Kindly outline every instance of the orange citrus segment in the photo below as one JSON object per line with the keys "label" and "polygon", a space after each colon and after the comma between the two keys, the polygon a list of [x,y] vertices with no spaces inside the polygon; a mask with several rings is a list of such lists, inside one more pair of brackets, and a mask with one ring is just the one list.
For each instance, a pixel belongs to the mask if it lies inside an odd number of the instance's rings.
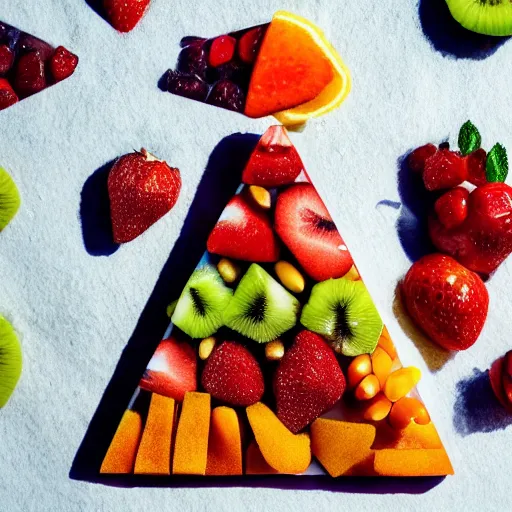
{"label": "orange citrus segment", "polygon": [[245,109],[245,114],[251,117],[260,117],[302,105],[318,97],[327,86],[333,82],[336,74],[330,49],[321,32],[306,19],[280,10],[273,17],[260,49],[251,78]]}

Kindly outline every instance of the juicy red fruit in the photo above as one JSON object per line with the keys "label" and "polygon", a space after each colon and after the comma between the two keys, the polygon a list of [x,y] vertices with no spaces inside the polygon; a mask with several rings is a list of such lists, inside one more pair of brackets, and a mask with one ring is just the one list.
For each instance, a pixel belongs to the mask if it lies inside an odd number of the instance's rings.
{"label": "juicy red fruit", "polygon": [[103,5],[108,18],[113,27],[120,32],[129,32],[137,25],[144,15],[150,3],[150,0],[103,0]]}
{"label": "juicy red fruit", "polygon": [[316,281],[321,281],[331,278],[338,278],[344,276],[350,269],[353,264],[353,260],[328,211],[317,192],[311,184],[299,183],[291,186],[279,194],[276,206],[275,217],[275,228],[279,236],[298,261],[306,273]]}
{"label": "juicy red fruit", "polygon": [[449,350],[465,350],[474,344],[478,338],[484,325],[487,315],[489,300],[488,292],[483,282],[478,275],[465,268],[452,258],[448,256],[439,254],[432,254],[424,257],[414,263],[408,272],[402,284],[402,291],[406,309],[415,322],[431,339],[442,347]]}
{"label": "juicy red fruit", "polygon": [[14,83],[14,88],[20,97],[26,97],[39,92],[46,87],[44,64],[38,52],[32,52],[22,56],[18,61],[16,68]]}
{"label": "juicy red fruit", "polygon": [[72,75],[78,64],[78,57],[62,46],[58,46],[50,60],[50,70],[55,81],[58,82],[63,80]]}
{"label": "juicy red fruit", "polygon": [[259,401],[264,394],[264,382],[261,370],[254,356],[241,344],[230,341],[225,341],[215,349],[208,359],[201,377],[201,383],[204,389],[215,398],[233,406],[249,406]]}
{"label": "juicy red fruit", "polygon": [[423,173],[425,167],[425,163],[428,158],[436,153],[438,150],[435,145],[431,144],[427,144],[414,150],[408,157],[407,163],[409,167],[413,172],[421,174]]}
{"label": "juicy red fruit", "polygon": [[260,26],[247,31],[239,40],[238,45],[238,54],[241,60],[247,64],[251,64],[255,62],[257,55],[263,39],[263,37],[266,31],[266,26]]}
{"label": "juicy red fruit", "polygon": [[504,384],[504,379],[507,377],[505,367],[506,355],[496,360],[492,365],[489,371],[489,377],[492,389],[497,399],[504,408],[512,414],[512,398],[509,397],[505,391]]}
{"label": "juicy red fruit", "polygon": [[245,94],[239,86],[228,80],[220,80],[213,86],[207,99],[207,103],[230,110],[238,112],[242,112],[245,104]]}
{"label": "juicy red fruit", "polygon": [[208,85],[196,75],[189,75],[178,71],[168,70],[166,76],[166,89],[173,94],[199,101],[203,101],[206,99],[209,89]]}
{"label": "juicy red fruit", "polygon": [[271,126],[263,135],[252,153],[248,163],[244,170],[242,178],[243,183],[265,187],[276,187],[293,183],[304,168],[303,164],[297,151],[291,142],[283,126]]}
{"label": "juicy red fruit", "polygon": [[206,49],[205,51],[204,42],[202,39],[198,39],[184,47],[181,51],[178,58],[177,70],[185,74],[194,75],[203,80],[207,79],[206,78],[208,67]]}
{"label": "juicy red fruit", "polygon": [[278,417],[289,430],[295,433],[300,431],[322,414],[334,406],[339,401],[343,394],[346,386],[344,375],[332,350],[320,336],[309,331],[303,331],[297,335],[292,346],[285,354],[280,363],[274,378],[274,392],[276,399]]}
{"label": "juicy red fruit", "polygon": [[0,45],[0,76],[5,75],[11,69],[14,62],[14,53],[9,46],[5,45]]}
{"label": "juicy red fruit", "polygon": [[467,180],[471,183],[476,186],[482,186],[487,184],[486,172],[487,152],[481,148],[470,154],[465,157],[468,171],[468,175]]}
{"label": "juicy red fruit", "polygon": [[451,229],[463,223],[467,216],[469,191],[462,187],[458,187],[443,194],[435,203],[435,211],[439,220],[447,229]]}
{"label": "juicy red fruit", "polygon": [[228,35],[223,35],[214,39],[211,44],[209,52],[209,64],[213,67],[217,67],[228,62],[233,58],[235,50],[236,44],[236,39]]}
{"label": "juicy red fruit", "polygon": [[423,174],[423,178],[424,184],[427,190],[432,191],[452,188],[461,184],[467,179],[468,173],[466,163],[463,157],[456,153],[448,150],[440,150],[435,153],[426,159]]}
{"label": "juicy red fruit", "polygon": [[19,100],[15,92],[12,88],[10,84],[6,79],[0,78],[0,111],[5,109],[14,104],[18,102]]}

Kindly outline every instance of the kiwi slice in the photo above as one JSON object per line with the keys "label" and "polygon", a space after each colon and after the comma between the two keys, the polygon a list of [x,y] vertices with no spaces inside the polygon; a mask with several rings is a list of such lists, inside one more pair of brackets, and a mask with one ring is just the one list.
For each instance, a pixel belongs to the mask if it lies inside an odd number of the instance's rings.
{"label": "kiwi slice", "polygon": [[259,343],[265,343],[273,340],[296,325],[300,305],[298,300],[291,294],[259,265],[253,263],[242,278],[236,289],[230,304],[224,312],[224,322],[226,326]]}
{"label": "kiwi slice", "polygon": [[20,196],[16,184],[8,173],[0,166],[0,231],[2,231],[9,223],[16,214],[20,205]]}
{"label": "kiwi slice", "polygon": [[8,401],[14,390],[21,374],[22,364],[22,357],[20,344],[16,334],[12,326],[7,320],[0,316],[0,408],[4,407]]}
{"label": "kiwi slice", "polygon": [[512,2],[509,0],[446,0],[452,16],[466,29],[482,34],[494,36],[505,36],[512,35]]}
{"label": "kiwi slice", "polygon": [[225,285],[217,270],[211,265],[207,264],[193,272],[183,291],[177,303],[171,318],[173,323],[192,338],[203,338],[213,335],[223,324],[222,313],[228,305],[234,292]]}
{"label": "kiwi slice", "polygon": [[313,287],[308,302],[303,309],[300,321],[308,329],[324,336],[328,339],[336,352],[349,356],[355,356],[366,353],[372,353],[376,347],[383,328],[383,323],[367,290],[362,281],[353,281],[343,278],[326,280],[317,284]]}

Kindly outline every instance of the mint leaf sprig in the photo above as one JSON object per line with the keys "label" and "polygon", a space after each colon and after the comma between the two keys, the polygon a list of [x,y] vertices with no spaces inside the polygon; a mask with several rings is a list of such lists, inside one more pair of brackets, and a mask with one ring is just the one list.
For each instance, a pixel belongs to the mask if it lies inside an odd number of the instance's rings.
{"label": "mint leaf sprig", "polygon": [[481,147],[482,139],[480,134],[478,130],[474,124],[468,119],[462,126],[459,132],[458,141],[458,145],[463,157],[475,151]]}
{"label": "mint leaf sprig", "polygon": [[487,155],[486,168],[486,178],[488,182],[505,182],[508,174],[509,168],[507,152],[504,146],[500,143],[496,143]]}

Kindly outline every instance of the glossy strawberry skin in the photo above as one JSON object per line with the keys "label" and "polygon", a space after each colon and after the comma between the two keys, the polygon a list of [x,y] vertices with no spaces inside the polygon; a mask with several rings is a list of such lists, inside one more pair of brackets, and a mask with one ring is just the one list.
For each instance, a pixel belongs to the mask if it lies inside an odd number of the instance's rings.
{"label": "glossy strawberry skin", "polygon": [[433,191],[452,188],[457,186],[464,182],[467,178],[467,168],[465,160],[457,153],[447,150],[440,150],[435,153],[426,159],[423,174],[423,181],[425,186],[428,191]]}
{"label": "glossy strawberry skin", "polygon": [[258,363],[252,354],[241,344],[230,341],[225,341],[215,348],[208,359],[202,373],[201,382],[203,388],[215,398],[230,405],[246,407],[259,401],[264,394],[264,382],[262,373]]}
{"label": "glossy strawberry skin", "polygon": [[304,167],[299,155],[282,126],[271,126],[263,135],[260,139],[249,160],[243,172],[242,181],[246,184],[272,188],[293,183]]}
{"label": "glossy strawberry skin", "polygon": [[173,208],[178,198],[181,187],[181,179],[179,170],[169,167],[166,162],[157,160],[144,150],[119,157],[111,170],[108,179],[108,187],[114,239],[115,243],[126,243],[137,237]]}
{"label": "glossy strawberry skin", "polygon": [[137,25],[144,15],[150,3],[150,0],[104,0],[103,3],[105,11],[110,22],[114,28],[120,32],[129,32]]}
{"label": "glossy strawberry skin", "polygon": [[50,60],[49,64],[52,76],[56,82],[62,81],[72,75],[78,64],[78,57],[62,46],[56,47],[56,49]]}
{"label": "glossy strawberry skin", "polygon": [[469,192],[465,188],[457,187],[445,193],[435,202],[434,208],[439,220],[447,229],[451,229],[461,224],[465,220],[467,216]]}
{"label": "glossy strawberry skin", "polygon": [[469,269],[484,275],[490,275],[506,259],[512,250],[512,188],[504,183],[489,183],[476,189],[469,195],[468,204],[468,214],[464,222],[454,229],[447,229],[434,214],[429,220],[429,231],[432,242],[440,251],[450,255]]}
{"label": "glossy strawberry skin", "polygon": [[209,52],[209,62],[210,66],[214,67],[218,67],[230,61],[233,57],[235,51],[236,43],[236,39],[228,35],[223,35],[217,37],[212,41]]}
{"label": "glossy strawberry skin", "polygon": [[316,281],[321,281],[331,278],[338,278],[344,276],[350,269],[353,264],[353,260],[328,211],[314,187],[307,183],[298,183],[291,186],[279,194],[275,212],[275,229],[281,239],[298,261],[306,273]]}
{"label": "glossy strawberry skin", "polygon": [[274,377],[274,392],[276,399],[278,417],[289,430],[295,433],[299,432],[322,414],[334,406],[341,398],[345,390],[346,385],[345,378],[334,353],[322,337],[309,331],[303,331],[297,335],[293,344],[287,351],[281,361]]}
{"label": "glossy strawberry skin", "polygon": [[6,79],[0,78],[0,111],[5,109],[13,105],[19,101],[19,99],[15,92],[8,81]]}
{"label": "glossy strawberry skin", "polygon": [[406,309],[414,321],[432,340],[447,350],[465,350],[474,344],[478,338],[484,325],[487,315],[489,300],[487,289],[478,275],[465,268],[448,255],[432,254],[423,257],[412,265],[405,278],[401,287]]}
{"label": "glossy strawberry skin", "polygon": [[20,98],[24,98],[41,91],[46,87],[46,82],[44,64],[39,52],[31,52],[21,56],[18,60],[15,71],[14,88]]}
{"label": "glossy strawberry skin", "polygon": [[427,144],[420,147],[411,152],[407,160],[408,165],[411,170],[416,173],[421,174],[423,173],[425,167],[425,163],[428,158],[436,153],[438,150],[436,146],[432,144]]}
{"label": "glossy strawberry skin", "polygon": [[197,390],[197,360],[196,353],[193,347],[185,341],[180,341],[172,337],[160,342],[139,384],[142,389],[175,399],[181,402],[186,392]]}
{"label": "glossy strawberry skin", "polygon": [[486,171],[487,154],[484,149],[480,148],[466,156],[465,158],[468,171],[468,175],[467,180],[471,183],[476,186],[483,186],[487,184]]}
{"label": "glossy strawberry skin", "polygon": [[279,243],[273,231],[269,218],[266,213],[240,194],[233,197],[229,202],[216,225],[210,234],[206,244],[208,252],[222,256],[239,260],[254,262],[274,262],[278,260],[280,250]]}
{"label": "glossy strawberry skin", "polygon": [[13,50],[7,45],[3,44],[4,45],[0,45],[0,77],[6,75],[11,68],[14,62],[14,57],[15,55]]}
{"label": "glossy strawberry skin", "polygon": [[[489,377],[492,389],[497,399],[504,408],[512,415],[512,394],[508,393],[504,386],[511,384],[512,379],[506,368],[507,360],[512,353],[510,350],[506,355],[496,360],[492,365],[489,371]],[[512,391],[509,387],[508,392]]]}

